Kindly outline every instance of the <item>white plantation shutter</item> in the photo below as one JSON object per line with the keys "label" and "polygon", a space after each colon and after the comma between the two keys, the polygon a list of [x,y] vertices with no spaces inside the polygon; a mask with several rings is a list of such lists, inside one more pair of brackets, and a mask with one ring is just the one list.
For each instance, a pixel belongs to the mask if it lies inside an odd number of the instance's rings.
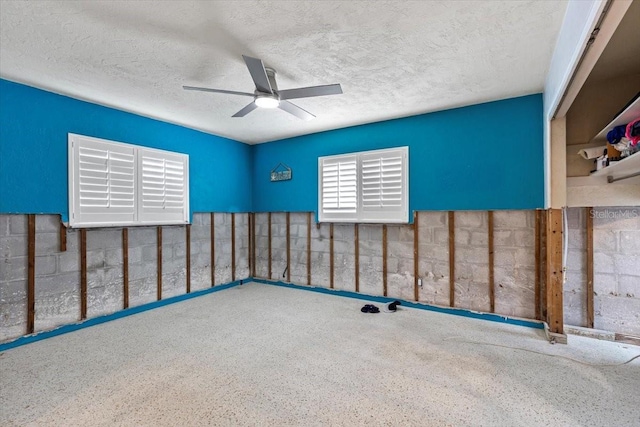
{"label": "white plantation shutter", "polygon": [[321,201],[322,211],[328,218],[337,219],[346,219],[355,217],[357,210],[357,161],[356,156],[335,156],[337,157],[323,159],[320,163],[321,179]]}
{"label": "white plantation shutter", "polygon": [[362,176],[362,185],[361,204],[364,217],[371,220],[392,221],[408,218],[407,211],[407,203],[406,164],[407,150],[398,149],[394,150],[381,150],[361,154]]}
{"label": "white plantation shutter", "polygon": [[186,156],[157,150],[139,149],[138,165],[140,184],[141,203],[139,208],[140,222],[151,222],[164,221],[181,223],[185,221],[188,215],[186,191],[187,185],[188,160]]}
{"label": "white plantation shutter", "polygon": [[134,145],[125,144],[73,134],[69,134],[69,222],[71,227],[87,227],[150,224],[168,224],[187,223],[189,218],[188,199],[188,156],[181,154],[158,150],[145,149]]}
{"label": "white plantation shutter", "polygon": [[76,138],[71,141],[70,155],[73,159],[70,164],[77,178],[70,189],[70,194],[73,200],[69,219],[73,222],[92,224],[107,222],[127,222],[134,221],[136,213],[135,200],[135,156],[134,149],[129,146],[109,143],[91,138]]}
{"label": "white plantation shutter", "polygon": [[319,157],[319,221],[365,222],[408,222],[408,147],[370,151],[337,156]]}

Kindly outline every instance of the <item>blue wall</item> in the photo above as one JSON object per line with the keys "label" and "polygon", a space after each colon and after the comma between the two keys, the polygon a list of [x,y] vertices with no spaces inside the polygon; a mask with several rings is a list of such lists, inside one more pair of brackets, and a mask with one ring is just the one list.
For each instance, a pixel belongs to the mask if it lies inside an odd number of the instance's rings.
{"label": "blue wall", "polygon": [[[409,145],[409,176],[410,210],[478,210],[543,208],[544,199],[542,95],[537,94],[461,108],[314,134],[254,146],[253,207],[255,212],[278,211],[317,211],[318,156]],[[270,183],[269,173],[280,161],[292,168],[293,180]]]}
{"label": "blue wall", "polygon": [[68,216],[67,187],[67,133],[74,133],[122,142],[190,154],[190,207],[192,212],[236,212],[251,211],[251,193],[252,147],[235,141],[113,109],[78,100],[0,79],[0,213],[61,213],[65,220]]}

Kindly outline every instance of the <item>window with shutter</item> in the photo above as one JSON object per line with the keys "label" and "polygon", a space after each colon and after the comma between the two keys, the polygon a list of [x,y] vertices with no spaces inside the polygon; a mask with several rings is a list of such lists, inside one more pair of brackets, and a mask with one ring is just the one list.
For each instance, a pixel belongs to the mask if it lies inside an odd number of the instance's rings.
{"label": "window with shutter", "polygon": [[391,149],[370,151],[337,156],[319,157],[319,221],[365,222],[408,222],[408,146]]}
{"label": "window with shutter", "polygon": [[120,143],[79,135],[69,134],[69,226],[74,227],[90,227],[124,225],[187,223],[189,218],[188,201],[188,156],[181,154],[143,148],[133,145]]}

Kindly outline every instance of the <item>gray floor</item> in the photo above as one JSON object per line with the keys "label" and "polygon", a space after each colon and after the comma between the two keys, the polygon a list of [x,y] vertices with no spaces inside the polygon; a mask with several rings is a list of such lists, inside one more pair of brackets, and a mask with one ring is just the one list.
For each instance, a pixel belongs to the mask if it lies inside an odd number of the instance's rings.
{"label": "gray floor", "polygon": [[567,346],[548,344],[538,330],[406,308],[395,313],[361,314],[362,301],[267,285],[248,284],[13,349],[0,354],[0,426],[26,425],[95,426],[128,425],[306,425],[529,426],[640,426],[640,358],[621,366],[601,366],[621,363],[640,353],[640,347],[571,336]]}

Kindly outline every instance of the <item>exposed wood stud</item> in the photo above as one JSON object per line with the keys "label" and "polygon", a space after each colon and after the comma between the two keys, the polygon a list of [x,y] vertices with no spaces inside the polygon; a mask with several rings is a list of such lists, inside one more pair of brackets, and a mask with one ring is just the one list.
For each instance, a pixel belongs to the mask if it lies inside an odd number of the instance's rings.
{"label": "exposed wood stud", "polygon": [[383,291],[383,296],[387,296],[388,291],[387,284],[387,225],[383,223],[382,230],[382,259]]}
{"label": "exposed wood stud", "polygon": [[248,228],[247,232],[248,240],[248,252],[247,256],[248,264],[249,275],[253,278],[253,259],[252,255],[253,251],[253,217],[252,213],[247,213],[247,220]]}
{"label": "exposed wood stud", "polygon": [[547,276],[546,272],[547,266],[547,230],[547,216],[546,211],[541,211],[540,215],[541,219],[540,237],[541,241],[540,245],[541,251],[541,263],[540,267],[541,281],[541,289],[540,293],[541,297],[541,320],[547,320]]}
{"label": "exposed wood stud", "polygon": [[542,319],[541,313],[542,305],[541,299],[542,295],[541,286],[541,240],[540,236],[541,230],[541,217],[542,211],[536,209],[535,214],[535,232],[534,236],[535,262],[535,277],[534,281],[535,305],[535,317],[538,321]]}
{"label": "exposed wood stud", "polygon": [[593,236],[593,208],[585,208],[586,218],[586,241],[587,257],[586,261],[587,275],[586,297],[587,317],[587,325],[590,329],[594,327],[594,269]]}
{"label": "exposed wood stud", "polygon": [[235,213],[231,213],[231,281],[234,282],[235,280],[235,270],[236,266],[235,259],[235,249],[236,245],[235,236],[235,223],[236,225],[235,217]]}
{"label": "exposed wood stud", "polygon": [[271,281],[272,277],[272,231],[271,222],[272,224],[271,212],[269,212],[268,215],[268,277]]}
{"label": "exposed wood stud", "polygon": [[495,312],[495,292],[494,269],[494,211],[488,211],[488,258],[489,280],[489,288],[490,310],[491,314]]}
{"label": "exposed wood stud", "polygon": [[359,292],[359,226],[356,222],[354,225],[354,245],[355,265],[355,292]]}
{"label": "exposed wood stud", "polygon": [[547,240],[546,255],[547,259],[546,274],[547,278],[546,282],[547,290],[547,323],[550,331],[554,333],[563,334],[563,275],[562,266],[563,228],[562,209],[549,209],[547,212]]}
{"label": "exposed wood stud", "polygon": [[28,270],[27,293],[27,334],[32,334],[35,330],[35,260],[36,218],[34,214],[27,215],[28,225]]}
{"label": "exposed wood stud", "polygon": [[449,211],[448,214],[449,240],[449,281],[450,307],[455,307],[455,230],[455,215],[453,211]]}
{"label": "exposed wood stud", "polygon": [[252,223],[251,236],[252,234],[251,256],[252,261],[251,274],[252,277],[256,277],[256,220],[255,213],[251,213]]}
{"label": "exposed wood stud", "polygon": [[191,289],[191,225],[187,223],[186,228],[186,293],[190,293]]}
{"label": "exposed wood stud", "polygon": [[414,221],[413,226],[414,242],[414,300],[419,302],[419,215],[418,211],[414,211]]}
{"label": "exposed wood stud", "polygon": [[334,224],[330,222],[330,288],[333,289],[334,287]]}
{"label": "exposed wood stud", "polygon": [[306,265],[307,269],[307,285],[311,286],[311,212],[307,212],[307,261]]}
{"label": "exposed wood stud", "polygon": [[157,300],[162,300],[162,226],[158,226],[157,229]]}
{"label": "exposed wood stud", "polygon": [[59,238],[59,252],[63,252],[67,251],[67,227],[61,222],[60,221]]}
{"label": "exposed wood stud", "polygon": [[86,229],[80,229],[80,247],[81,269],[80,292],[80,300],[81,304],[80,311],[80,316],[81,320],[87,319],[87,246]]}
{"label": "exposed wood stud", "polygon": [[123,308],[125,309],[129,307],[129,273],[128,250],[128,230],[126,227],[122,229],[122,243],[123,265]]}
{"label": "exposed wood stud", "polygon": [[287,212],[286,215],[286,267],[287,273],[286,278],[289,283],[291,280],[290,269],[291,251],[290,242],[291,244],[290,227],[290,212]]}
{"label": "exposed wood stud", "polygon": [[215,287],[215,214],[211,211],[210,218],[210,243],[211,247],[210,251],[211,255],[211,262],[210,260],[211,268],[211,287]]}

